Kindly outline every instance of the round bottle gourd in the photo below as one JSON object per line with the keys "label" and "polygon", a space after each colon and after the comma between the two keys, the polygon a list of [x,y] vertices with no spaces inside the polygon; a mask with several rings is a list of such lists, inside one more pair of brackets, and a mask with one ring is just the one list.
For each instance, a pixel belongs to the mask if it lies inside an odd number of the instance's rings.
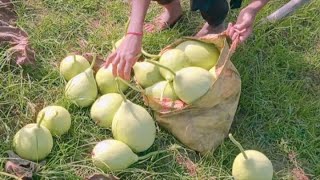
{"label": "round bottle gourd", "polygon": [[[115,139],[123,142],[129,146],[134,152],[141,152],[147,150],[154,143],[156,132],[155,122],[149,113],[142,107],[126,99],[120,90],[120,92],[123,98],[123,101],[120,107],[114,116],[112,124],[112,133]],[[125,82],[125,81],[119,78],[121,81]]]}
{"label": "round bottle gourd", "polygon": [[188,104],[190,104],[197,100],[201,97],[206,93],[207,93],[211,86],[213,82],[213,76],[206,70],[202,68],[198,67],[189,67],[181,69],[177,72],[173,82],[173,84],[175,92],[180,99]]}
{"label": "round bottle gourd", "polygon": [[200,67],[205,69],[208,70],[213,67],[217,63],[220,53],[218,49],[212,44],[210,44],[194,40],[188,40],[183,42],[176,47],[176,49],[182,50],[188,58],[189,59],[192,66]]}
{"label": "round bottle gourd", "polygon": [[90,67],[83,72],[72,78],[67,84],[65,90],[65,96],[77,105],[81,107],[87,107],[91,105],[96,99],[98,92],[96,82],[94,78],[93,69],[92,69],[94,65],[95,61],[95,56],[94,59]]}
{"label": "round bottle gourd", "polygon": [[208,92],[214,81],[214,79],[212,75],[206,70],[202,68],[198,67],[187,67],[175,72],[169,68],[155,61],[149,60],[147,61],[149,62],[159,66],[159,68],[166,69],[173,77],[173,84],[174,90],[179,99],[180,99],[185,102],[185,103],[190,104],[197,100],[201,97],[206,93]]}
{"label": "round bottle gourd", "polygon": [[63,77],[68,81],[74,77],[82,72],[83,72],[90,67],[90,65],[86,58],[80,55],[70,55],[66,57],[60,62],[60,72]]}
{"label": "round bottle gourd", "polygon": [[132,151],[126,144],[120,141],[110,139],[99,142],[99,143],[96,144],[92,152],[92,160],[94,165],[99,168],[105,171],[110,170],[112,171],[117,170],[123,170],[127,168],[132,164],[138,161],[138,156],[134,153]]}
{"label": "round bottle gourd", "polygon": [[238,146],[241,151],[241,153],[237,155],[233,163],[232,170],[232,174],[235,179],[236,180],[272,180],[273,176],[273,167],[271,161],[262,153],[258,151],[254,150],[244,150],[240,144],[233,138],[231,134],[229,134],[229,136],[233,143]]}
{"label": "round bottle gourd", "polygon": [[69,112],[64,107],[58,106],[48,106],[44,108],[38,113],[37,120],[37,122],[39,122],[43,116],[43,119],[41,125],[42,125],[48,129],[50,131],[52,135],[60,136],[66,133],[67,133],[70,128],[71,124],[71,116]]}
{"label": "round bottle gourd", "polygon": [[139,85],[140,85],[144,88],[151,86],[160,81],[164,80],[160,73],[159,67],[153,64],[143,61],[145,62],[136,62],[134,66],[133,65],[134,74],[135,74],[134,76]]}
{"label": "round bottle gourd", "polygon": [[51,134],[49,130],[43,126],[39,124],[42,122],[40,121],[36,124],[37,123],[28,124],[19,130],[15,135],[13,139],[13,147],[15,152],[22,158],[33,161],[38,161],[44,159],[51,152],[53,145],[53,139]]}
{"label": "round bottle gourd", "polygon": [[[159,60],[159,63],[163,66],[167,67],[173,71],[175,72],[183,68],[191,66],[189,60],[185,54],[184,53],[184,52],[178,49],[171,49],[169,50],[168,50],[162,54]],[[171,80],[173,79],[173,75],[166,69],[160,68],[160,72],[163,77],[167,80]]]}
{"label": "round bottle gourd", "polygon": [[166,150],[158,151],[149,153],[146,155],[139,157],[131,150],[129,146],[122,142],[117,140],[111,139],[107,139],[96,144],[91,154],[92,160],[94,165],[104,171],[109,171],[107,170],[116,171],[123,170],[127,168],[139,160],[143,160],[160,153],[167,152]]}
{"label": "round bottle gourd", "polygon": [[120,94],[114,93],[108,93],[110,94],[106,94],[97,99],[91,107],[90,113],[92,120],[96,122],[98,125],[99,126],[105,128],[109,128],[111,127],[114,115],[119,108],[123,100]]}
{"label": "round bottle gourd", "polygon": [[[118,91],[116,85],[115,77],[114,77],[112,72],[112,68],[111,64],[108,68],[102,67],[100,68],[96,74],[96,79],[99,91],[103,94],[112,93],[117,93]],[[122,91],[124,91],[128,89],[128,86],[125,84],[121,82],[120,85],[121,92]]]}
{"label": "round bottle gourd", "polygon": [[178,99],[178,98],[173,88],[173,86],[172,82],[165,81],[161,81],[145,89],[145,93],[147,97],[154,98],[159,98],[161,101],[163,98],[167,98],[173,101]]}

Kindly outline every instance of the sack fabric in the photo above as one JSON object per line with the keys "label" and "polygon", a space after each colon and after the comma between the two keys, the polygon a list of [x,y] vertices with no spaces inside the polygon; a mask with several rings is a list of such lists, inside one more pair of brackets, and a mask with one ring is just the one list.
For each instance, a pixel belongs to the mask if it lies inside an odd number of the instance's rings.
{"label": "sack fabric", "polygon": [[228,133],[235,116],[241,92],[241,79],[238,71],[230,60],[230,58],[233,52],[233,48],[229,48],[225,33],[210,35],[199,38],[185,37],[176,41],[162,50],[160,55],[164,53],[167,50],[174,48],[179,44],[187,40],[195,40],[213,44],[220,50],[220,55],[215,69],[214,82],[208,92],[192,104],[187,104],[179,100],[173,102],[169,99],[161,99],[163,100],[148,97],[143,95],[145,104],[151,107],[154,112],[158,124],[174,135],[176,138],[186,146],[202,154],[214,151],[223,141]]}

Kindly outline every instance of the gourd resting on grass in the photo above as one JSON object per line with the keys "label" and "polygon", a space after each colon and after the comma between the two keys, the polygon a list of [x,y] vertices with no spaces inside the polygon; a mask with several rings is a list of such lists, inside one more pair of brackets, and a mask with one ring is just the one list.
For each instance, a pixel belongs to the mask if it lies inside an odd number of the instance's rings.
{"label": "gourd resting on grass", "polygon": [[64,107],[58,106],[48,106],[44,108],[38,113],[37,120],[37,122],[39,122],[43,116],[43,119],[41,125],[42,125],[48,129],[50,131],[52,135],[60,136],[66,133],[67,133],[70,128],[71,124],[71,116],[69,112]]}
{"label": "gourd resting on grass", "polygon": [[129,146],[124,143],[120,141],[111,139],[107,139],[96,144],[92,152],[92,160],[94,165],[104,171],[108,171],[109,170],[114,171],[119,170],[123,170],[127,168],[139,160],[143,160],[148,158],[152,156],[153,155],[161,153],[167,151],[160,151],[152,152],[144,156],[140,157],[139,157],[131,150]]}
{"label": "gourd resting on grass", "polygon": [[77,75],[81,73],[91,66],[90,65],[86,58],[80,55],[69,55],[62,60],[60,64],[60,72],[63,77],[68,81]]}
{"label": "gourd resting on grass", "polygon": [[233,163],[232,170],[232,174],[235,179],[236,180],[272,180],[273,174],[273,167],[271,161],[262,153],[258,151],[254,150],[244,150],[240,143],[235,140],[232,135],[233,134],[229,134],[229,137],[236,146],[240,149],[241,153],[237,155]]}
{"label": "gourd resting on grass", "polygon": [[94,65],[96,57],[94,57],[93,61],[90,67],[83,72],[72,78],[67,84],[65,90],[65,96],[77,105],[81,107],[87,107],[89,106],[95,101],[98,94],[98,91],[95,79],[94,78],[93,69],[92,69]]}
{"label": "gourd resting on grass", "polygon": [[[118,89],[123,99],[120,107],[114,116],[112,124],[112,132],[115,139],[123,142],[129,146],[134,152],[141,152],[147,150],[154,143],[156,132],[155,122],[149,113],[142,107],[126,99],[126,98],[120,89],[118,81],[120,80],[124,83],[127,83],[122,79],[117,77],[116,80]],[[128,84],[132,88],[138,91],[141,91],[135,88]]]}
{"label": "gourd resting on grass", "polygon": [[53,145],[53,139],[51,134],[49,130],[45,127],[41,125],[41,121],[45,118],[41,116],[41,118],[36,125],[36,123],[28,124],[19,130],[15,135],[13,139],[13,147],[15,152],[22,158],[33,161],[38,161],[44,159],[51,152]]}
{"label": "gourd resting on grass", "polygon": [[115,114],[119,108],[123,100],[120,94],[116,93],[108,93],[110,94],[106,94],[97,99],[91,107],[90,114],[92,119],[96,122],[98,126],[105,128],[110,128],[112,124],[113,119]]}

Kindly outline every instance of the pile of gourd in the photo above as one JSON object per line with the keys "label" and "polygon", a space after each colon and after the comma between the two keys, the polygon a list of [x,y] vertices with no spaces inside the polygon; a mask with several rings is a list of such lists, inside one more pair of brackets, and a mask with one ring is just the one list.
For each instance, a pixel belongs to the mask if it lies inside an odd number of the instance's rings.
{"label": "pile of gourd", "polygon": [[[140,159],[148,158],[149,155],[140,158],[135,154],[145,151],[151,147],[154,142],[156,135],[156,128],[154,120],[145,108],[132,102],[126,98],[123,92],[131,87],[140,91],[149,97],[162,99],[167,98],[173,100],[181,100],[187,104],[191,104],[200,98],[208,91],[215,79],[214,73],[216,64],[220,54],[218,49],[213,45],[194,40],[188,40],[178,45],[176,48],[168,50],[160,56],[145,54],[153,59],[147,59],[142,62],[138,62],[133,66],[135,80],[144,90],[140,90],[119,77],[114,77],[112,73],[112,66],[100,68],[95,75],[92,68],[95,63],[95,57],[91,64],[82,56],[78,55],[72,55],[68,56],[61,61],[60,68],[60,73],[67,81],[65,89],[65,94],[68,99],[79,107],[87,107],[91,106],[90,113],[92,120],[101,127],[106,128],[111,128],[114,139],[107,139],[96,144],[92,152],[92,156],[93,164],[99,168],[105,170],[121,170],[126,168]],[[53,140],[52,135],[60,136],[66,133],[69,129],[71,125],[71,115],[66,109],[60,106],[47,106],[38,113],[37,124],[28,124],[18,131],[14,137],[13,144],[16,153],[23,158],[34,161],[38,161],[45,158],[51,152],[53,145]],[[270,161],[266,157],[259,154],[259,161],[254,158],[258,155],[247,151],[248,157],[242,159],[234,163],[241,164],[249,163],[249,166],[243,165],[234,166],[235,176],[237,172],[254,171],[252,178],[261,176],[270,177],[270,165],[272,178],[272,166]],[[263,163],[262,169],[253,162]],[[116,46],[120,44],[121,40],[116,43]],[[99,91],[101,96],[98,97]]]}

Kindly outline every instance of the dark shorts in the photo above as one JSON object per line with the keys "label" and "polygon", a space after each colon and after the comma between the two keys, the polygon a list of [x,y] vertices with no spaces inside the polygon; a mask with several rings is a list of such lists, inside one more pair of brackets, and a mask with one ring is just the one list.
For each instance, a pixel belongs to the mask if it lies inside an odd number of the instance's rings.
{"label": "dark shorts", "polygon": [[[229,10],[229,6],[227,0],[190,0],[191,6],[191,11],[195,11],[199,10],[202,16],[208,23],[209,24],[213,26],[217,26],[223,23],[227,15]],[[231,0],[230,4],[230,8],[233,9],[238,8],[241,6],[242,0]],[[154,0],[152,1],[156,1],[160,4],[163,5],[171,3],[174,0]]]}

